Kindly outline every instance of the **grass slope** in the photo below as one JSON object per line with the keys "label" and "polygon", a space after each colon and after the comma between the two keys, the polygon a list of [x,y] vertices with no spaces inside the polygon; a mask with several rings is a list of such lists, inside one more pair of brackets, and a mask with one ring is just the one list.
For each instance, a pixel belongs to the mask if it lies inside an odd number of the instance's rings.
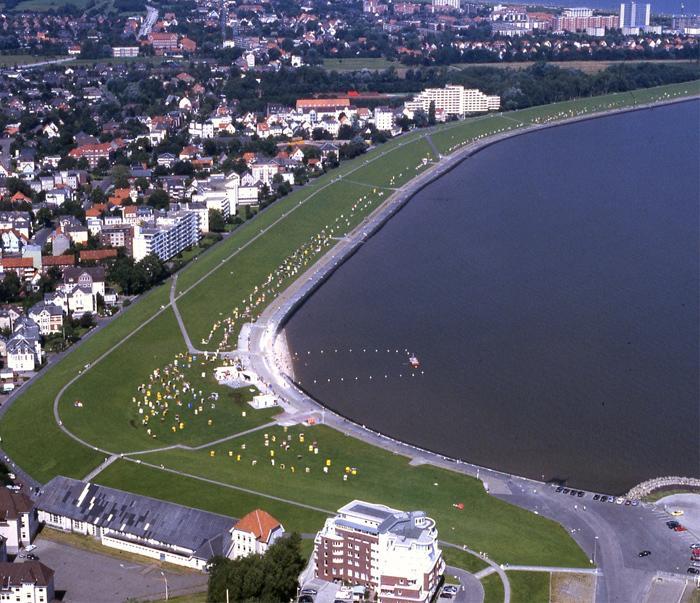
{"label": "grass slope", "polygon": [[96,477],[96,482],[106,486],[124,489],[126,484],[131,492],[238,518],[257,508],[265,509],[280,521],[287,531],[297,531],[301,533],[311,533],[317,531],[323,524],[327,516],[320,512],[298,507],[264,497],[246,493],[182,476],[174,475],[128,461],[120,461],[114,463]]}
{"label": "grass slope", "polygon": [[484,599],[483,603],[503,603],[504,599],[504,587],[499,575],[494,573],[487,576],[481,580],[482,585],[484,589]]}
{"label": "grass slope", "polygon": [[550,574],[546,572],[532,572],[512,571],[507,573],[511,589],[511,603],[548,603],[550,599]]}
{"label": "grass slope", "polygon": [[[479,480],[430,466],[410,466],[407,458],[376,448],[324,426],[308,427],[295,426],[288,428],[276,427],[252,434],[197,452],[174,450],[141,456],[145,462],[270,494],[284,493],[285,498],[332,511],[357,497],[403,509],[423,509],[438,522],[442,539],[479,550],[487,550],[498,562],[515,562],[541,565],[588,566],[587,558],[559,525],[488,496]],[[453,505],[460,502],[465,504],[465,511],[457,510]],[[115,487],[130,488],[130,483],[124,482]],[[356,475],[348,474],[347,468],[356,468]],[[401,479],[386,479],[400,474]],[[518,539],[511,538],[517,531]]]}

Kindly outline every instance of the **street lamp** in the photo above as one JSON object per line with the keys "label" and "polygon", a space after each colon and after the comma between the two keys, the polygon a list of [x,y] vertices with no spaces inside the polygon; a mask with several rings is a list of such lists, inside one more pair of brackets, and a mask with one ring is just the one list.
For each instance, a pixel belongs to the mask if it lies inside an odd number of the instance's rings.
{"label": "street lamp", "polygon": [[168,586],[167,577],[163,571],[160,571],[161,576],[164,578],[165,586],[165,600],[167,601],[169,598],[168,590]]}

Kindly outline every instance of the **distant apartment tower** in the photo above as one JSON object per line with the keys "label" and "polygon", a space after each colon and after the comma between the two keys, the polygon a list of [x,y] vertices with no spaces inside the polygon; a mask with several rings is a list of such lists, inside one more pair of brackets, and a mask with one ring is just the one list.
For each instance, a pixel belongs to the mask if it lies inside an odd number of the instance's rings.
{"label": "distant apartment tower", "polygon": [[455,116],[462,117],[466,114],[484,112],[500,109],[500,97],[487,95],[476,89],[466,89],[460,85],[448,85],[443,88],[429,88],[424,90],[411,100],[405,103],[405,108],[411,111],[422,110],[427,114],[433,101],[437,110],[441,110],[449,116]]}
{"label": "distant apartment tower", "polygon": [[573,32],[582,31],[591,32],[595,30],[614,29],[619,28],[619,19],[617,15],[573,16],[564,14],[554,18],[552,25],[554,31],[566,31]]}
{"label": "distant apartment tower", "polygon": [[432,0],[432,6],[447,6],[451,7],[455,9],[460,9],[460,0]]}
{"label": "distant apartment tower", "polygon": [[316,536],[314,554],[316,577],[323,580],[341,582],[368,587],[375,593],[379,602],[392,603],[403,601],[427,603],[435,593],[445,566],[438,543],[435,522],[420,511],[404,512],[381,505],[356,500],[339,509],[335,517],[327,519],[323,528]]}
{"label": "distant apartment tower", "polygon": [[637,4],[636,2],[629,3],[620,3],[619,26],[624,29],[642,28],[650,25],[651,6],[649,3],[643,4]]}
{"label": "distant apartment tower", "polygon": [[133,256],[135,261],[139,261],[150,254],[154,254],[163,261],[168,260],[187,248],[197,243],[199,239],[199,223],[197,213],[186,211],[176,211],[157,218],[154,224],[146,226],[135,225],[134,229],[133,248]]}
{"label": "distant apartment tower", "polygon": [[563,10],[562,15],[568,17],[590,17],[593,13],[592,9],[584,7],[576,7]]}
{"label": "distant apartment tower", "polygon": [[139,46],[125,46],[123,47],[112,47],[112,53],[113,57],[117,58],[130,57],[137,57],[139,54]]}

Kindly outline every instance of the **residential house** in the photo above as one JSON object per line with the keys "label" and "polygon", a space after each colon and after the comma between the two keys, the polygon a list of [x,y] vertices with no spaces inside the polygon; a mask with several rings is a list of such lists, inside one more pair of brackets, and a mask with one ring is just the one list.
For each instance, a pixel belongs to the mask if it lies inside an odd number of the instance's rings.
{"label": "residential house", "polygon": [[228,557],[234,559],[254,554],[264,554],[271,545],[284,534],[284,529],[280,522],[263,510],[257,509],[242,517],[231,529],[231,549],[228,553]]}
{"label": "residential house", "polygon": [[63,278],[63,283],[62,288],[69,289],[76,285],[89,288],[92,294],[104,296],[105,290],[105,268],[99,267],[72,267],[64,269]]}
{"label": "residential house", "polygon": [[63,309],[53,304],[48,304],[44,302],[40,302],[31,307],[28,312],[28,316],[38,324],[41,335],[47,335],[61,332],[63,327]]}
{"label": "residential house", "polygon": [[0,562],[0,601],[21,601],[21,603],[49,603],[55,600],[54,571],[39,561],[32,560],[21,563]]}
{"label": "residential house", "polygon": [[7,553],[16,554],[21,548],[31,544],[38,529],[37,511],[31,498],[23,493],[11,491],[3,486],[0,490],[0,536],[4,537]]}

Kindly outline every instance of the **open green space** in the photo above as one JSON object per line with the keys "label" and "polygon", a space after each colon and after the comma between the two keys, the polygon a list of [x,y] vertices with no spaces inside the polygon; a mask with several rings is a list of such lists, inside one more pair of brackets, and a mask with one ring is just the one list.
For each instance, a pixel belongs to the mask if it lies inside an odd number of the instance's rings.
{"label": "open green space", "polygon": [[384,58],[374,58],[369,57],[365,58],[353,58],[331,59],[324,59],[323,64],[324,69],[331,71],[345,72],[352,71],[359,71],[364,69],[373,70],[383,70],[393,66],[396,67],[401,67],[401,64],[392,62]]}
{"label": "open green space", "polygon": [[499,575],[494,573],[487,576],[481,580],[482,585],[484,589],[484,603],[503,603],[504,599],[504,589],[503,584]]}
{"label": "open green space", "polygon": [[452,547],[443,547],[443,557],[446,564],[455,567],[474,573],[479,571],[488,567],[488,563],[476,556],[466,551]]}
{"label": "open green space", "polygon": [[[110,487],[128,490],[135,493],[238,518],[257,508],[264,509],[280,521],[287,531],[296,531],[300,533],[312,533],[321,528],[327,516],[325,513],[295,506],[263,496],[248,493],[184,476],[177,475],[125,460],[119,460],[108,467],[95,478],[95,482]],[[286,492],[278,492],[278,496],[285,497]],[[310,504],[315,501],[306,501]]]}
{"label": "open green space", "polygon": [[[178,294],[192,288],[177,301],[194,345],[213,349],[221,343],[224,328],[230,328],[228,346],[232,348],[241,320],[220,327],[209,337],[213,324],[231,317],[232,310],[246,301],[252,306],[246,320],[257,315],[281,290],[342,236],[368,214],[390,193],[382,187],[399,186],[415,174],[431,151],[424,137],[429,132],[441,153],[503,127],[550,122],[570,115],[700,93],[700,81],[617,95],[611,95],[445,124],[430,131],[414,132],[388,142],[285,197],[193,261],[178,274]],[[15,462],[41,482],[60,474],[81,479],[104,459],[104,455],[69,438],[58,428],[53,415],[53,403],[64,384],[79,375],[61,398],[59,408],[63,424],[91,444],[116,451],[140,450],[178,443],[194,445],[236,433],[267,421],[270,416],[255,410],[242,417],[243,397],[228,399],[185,421],[187,428],[172,431],[173,423],[153,419],[151,435],[138,422],[139,385],[145,385],[155,369],[164,370],[184,351],[184,344],[168,302],[170,281],[143,296],[106,327],[94,334],[28,386],[0,422],[2,445]],[[201,452],[174,450],[143,456],[144,460],[274,496],[279,496],[332,511],[356,496],[402,508],[423,508],[438,521],[442,539],[487,551],[498,560],[557,565],[586,565],[582,552],[558,525],[486,496],[479,482],[445,470],[409,466],[406,460],[324,428],[315,428],[313,437],[323,446],[306,473],[295,455],[272,467],[258,432],[245,437],[251,446],[237,462],[233,447],[234,440]],[[101,483],[238,517],[255,507],[263,507],[292,528],[306,533],[319,529],[325,515],[283,502],[120,460],[97,477]],[[187,380],[209,400],[210,393],[225,393],[190,366]],[[358,471],[344,481],[337,467],[357,467]],[[333,461],[327,475],[318,464],[324,454]],[[277,276],[277,285],[265,284],[267,275]],[[464,501],[464,513],[451,506]],[[251,465],[252,453],[259,454],[257,465]],[[271,292],[258,302],[266,287]]]}
{"label": "open green space", "polygon": [[[559,525],[489,496],[480,481],[454,472],[429,466],[411,466],[407,458],[376,448],[324,426],[297,426],[286,428],[278,426],[249,434],[200,451],[171,450],[139,456],[144,462],[273,495],[282,493],[285,498],[333,511],[355,498],[386,504],[397,508],[424,510],[437,521],[441,539],[478,550],[488,550],[491,556],[500,562],[514,562],[543,565],[587,566],[588,559]],[[388,480],[386,476],[400,476],[400,480]],[[459,503],[464,503],[464,511],[454,507]],[[128,481],[115,487],[129,488]]]}
{"label": "open green space", "polygon": [[550,574],[546,572],[534,572],[512,571],[507,573],[511,589],[511,603],[548,603],[550,599]]}

